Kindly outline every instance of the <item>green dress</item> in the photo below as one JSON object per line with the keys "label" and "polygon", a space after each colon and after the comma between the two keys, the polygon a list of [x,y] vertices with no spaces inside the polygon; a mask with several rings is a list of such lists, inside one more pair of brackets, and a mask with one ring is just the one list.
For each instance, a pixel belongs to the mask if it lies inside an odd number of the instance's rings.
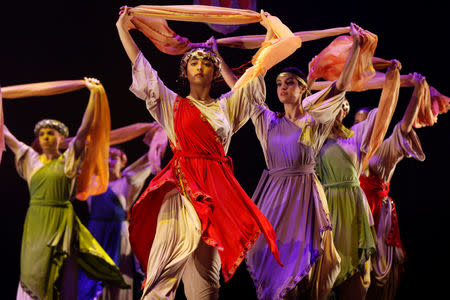
{"label": "green dress", "polygon": [[62,275],[62,267],[68,256],[76,254],[76,263],[91,277],[123,288],[127,287],[118,268],[76,216],[70,200],[79,163],[75,158],[73,146],[57,158],[49,161],[43,162],[32,148],[21,142],[16,154],[16,167],[19,173],[28,183],[30,195],[30,204],[26,215],[22,240],[20,271],[21,269],[20,282],[22,290],[32,297],[36,297],[40,299],[59,299],[61,292],[60,287],[65,284]]}
{"label": "green dress", "polygon": [[362,163],[371,134],[377,110],[375,109],[369,115],[366,121],[352,126],[353,136],[347,139],[327,139],[316,158],[316,172],[324,188],[332,221],[334,243],[341,259],[341,269],[334,286],[339,285],[356,273],[362,270],[365,263],[376,253],[375,235],[373,224],[373,218],[364,193],[359,184],[359,177],[362,167]]}

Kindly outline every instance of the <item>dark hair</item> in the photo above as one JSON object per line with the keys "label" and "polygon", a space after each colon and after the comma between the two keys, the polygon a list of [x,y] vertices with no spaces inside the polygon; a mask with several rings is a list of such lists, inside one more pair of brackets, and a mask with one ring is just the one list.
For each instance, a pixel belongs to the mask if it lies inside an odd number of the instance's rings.
{"label": "dark hair", "polygon": [[358,108],[355,113],[357,113],[361,111],[363,111],[367,113],[368,113],[372,110],[371,109],[370,107],[360,107],[362,108]]}
{"label": "dark hair", "polygon": [[[307,82],[307,80],[306,75],[298,68],[293,66],[289,66],[284,68],[280,71],[280,73],[287,72],[294,74],[298,76],[306,82]],[[304,85],[300,82],[299,83],[300,85]]]}

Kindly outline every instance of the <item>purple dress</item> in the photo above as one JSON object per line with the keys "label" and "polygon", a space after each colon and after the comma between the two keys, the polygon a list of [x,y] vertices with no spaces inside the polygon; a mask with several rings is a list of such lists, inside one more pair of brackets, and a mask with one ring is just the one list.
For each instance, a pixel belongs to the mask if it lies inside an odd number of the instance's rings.
{"label": "purple dress", "polygon": [[[294,123],[285,117],[280,117],[263,105],[255,105],[252,120],[263,149],[268,169],[264,171],[257,188],[252,198],[274,227],[277,237],[277,244],[284,267],[280,266],[274,259],[264,240],[259,239],[248,253],[246,260],[248,270],[254,282],[259,299],[280,299],[296,286],[308,273],[324,252],[324,233],[331,230],[331,225],[328,209],[322,188],[314,173],[315,156],[328,135],[344,97],[344,92],[329,98],[331,87],[303,100],[303,107],[307,112],[298,122]],[[330,248],[332,271],[327,274],[327,281],[331,282],[330,289],[339,270],[339,259],[331,242]]]}

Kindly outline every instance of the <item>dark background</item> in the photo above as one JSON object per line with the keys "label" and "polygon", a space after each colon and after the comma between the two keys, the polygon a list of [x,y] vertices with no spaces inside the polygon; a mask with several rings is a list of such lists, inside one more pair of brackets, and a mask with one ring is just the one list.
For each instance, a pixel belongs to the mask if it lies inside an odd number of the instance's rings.
{"label": "dark background", "polygon": [[[81,79],[85,76],[98,78],[104,86],[109,99],[113,128],[152,120],[143,103],[128,90],[131,80],[130,63],[120,43],[115,26],[120,5],[136,6],[142,4],[192,4],[191,1],[149,1],[43,1],[2,3],[0,22],[1,37],[0,56],[0,82],[2,86],[58,80]],[[263,9],[278,17],[294,31],[312,30],[346,26],[352,21],[378,35],[379,39],[375,55],[387,59],[397,58],[403,65],[402,73],[419,72],[427,77],[428,83],[445,95],[450,95],[447,74],[450,66],[449,55],[447,9],[433,1],[409,2],[382,1],[372,2],[341,1],[332,3],[315,1],[258,0],[258,9]],[[398,299],[432,298],[447,292],[445,272],[450,268],[447,251],[449,198],[448,193],[449,182],[447,172],[450,166],[448,158],[450,119],[449,115],[441,115],[436,126],[417,130],[426,156],[424,163],[407,158],[399,164],[391,183],[391,195],[397,205],[401,233],[408,255],[405,277],[398,294]],[[12,151],[6,150],[0,168],[0,186],[3,208],[0,213],[1,225],[3,272],[2,299],[13,299],[17,289],[22,228],[28,204],[28,190],[25,182],[15,172]],[[54,118],[65,122],[73,135],[79,126],[90,93],[85,89],[63,95],[12,100],[4,99],[5,122],[15,136],[29,145],[32,141],[34,124],[42,118]],[[229,153],[233,158],[236,177],[250,196],[264,167],[264,158],[250,121],[234,136]],[[306,71],[309,60],[321,51],[333,38],[306,42],[296,53],[269,71],[266,77],[268,105],[274,110],[282,110],[276,97],[275,75],[283,66],[296,65]],[[138,31],[134,35],[139,46],[167,86],[178,92],[177,80],[179,56],[171,56],[161,53]],[[254,287],[245,269],[242,265],[234,277],[221,288],[221,299],[255,299]],[[221,39],[222,34],[212,31],[206,24],[169,21],[169,26],[176,32],[194,42],[206,41],[212,34]],[[352,109],[345,123],[351,125],[355,108],[366,106],[376,106],[381,90],[361,93],[347,93]],[[249,61],[255,50],[219,49],[230,66],[234,68]],[[146,151],[145,145],[138,139],[122,145],[132,162]],[[412,88],[402,88],[393,124],[400,120],[412,93]],[[250,24],[242,27],[230,35],[262,34],[266,31],[258,24]],[[225,86],[218,84],[219,91],[226,91]],[[184,298],[181,290],[176,298]]]}

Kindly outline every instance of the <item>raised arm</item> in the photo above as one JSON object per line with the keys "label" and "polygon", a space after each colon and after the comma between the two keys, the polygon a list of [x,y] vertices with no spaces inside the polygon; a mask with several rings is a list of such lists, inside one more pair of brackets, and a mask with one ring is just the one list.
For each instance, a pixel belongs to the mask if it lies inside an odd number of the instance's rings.
{"label": "raised arm", "polygon": [[131,17],[128,11],[130,7],[124,6],[120,8],[119,16],[120,14],[118,21],[117,19],[116,25],[119,35],[120,39],[125,50],[131,62],[134,63],[137,57],[140,50],[134,41],[129,31],[135,28],[131,21]]}
{"label": "raised arm", "polygon": [[418,73],[410,74],[411,78],[411,82],[412,82],[414,86],[414,90],[408,105],[401,121],[401,129],[402,133],[407,134],[412,130],[413,124],[417,116],[419,109],[419,102],[422,96],[420,94],[422,89],[420,89],[421,84],[423,84],[425,80],[425,77]]}
{"label": "raised arm", "polygon": [[360,51],[361,42],[362,42],[360,33],[361,29],[360,27],[353,23],[351,23],[351,29],[350,33],[353,38],[353,42],[350,54],[338,79],[335,87],[337,93],[347,90],[350,86],[353,74],[357,61]]}
{"label": "raised arm", "polygon": [[85,148],[86,139],[94,117],[94,110],[96,98],[92,91],[92,90],[96,84],[100,84],[98,80],[94,78],[85,78],[86,86],[91,92],[88,104],[83,116],[82,122],[80,126],[74,139],[74,144],[75,156],[78,158]]}
{"label": "raised arm", "polygon": [[207,41],[205,42],[206,46],[211,48],[216,54],[220,60],[221,62],[221,74],[228,86],[232,89],[238,79],[234,74],[231,68],[227,65],[225,61],[221,56],[218,50],[217,44],[215,39],[216,38],[212,37]]}
{"label": "raised arm", "polygon": [[20,142],[9,130],[6,126],[7,125],[3,125],[3,132],[5,140],[6,145],[15,153],[18,151]]}

